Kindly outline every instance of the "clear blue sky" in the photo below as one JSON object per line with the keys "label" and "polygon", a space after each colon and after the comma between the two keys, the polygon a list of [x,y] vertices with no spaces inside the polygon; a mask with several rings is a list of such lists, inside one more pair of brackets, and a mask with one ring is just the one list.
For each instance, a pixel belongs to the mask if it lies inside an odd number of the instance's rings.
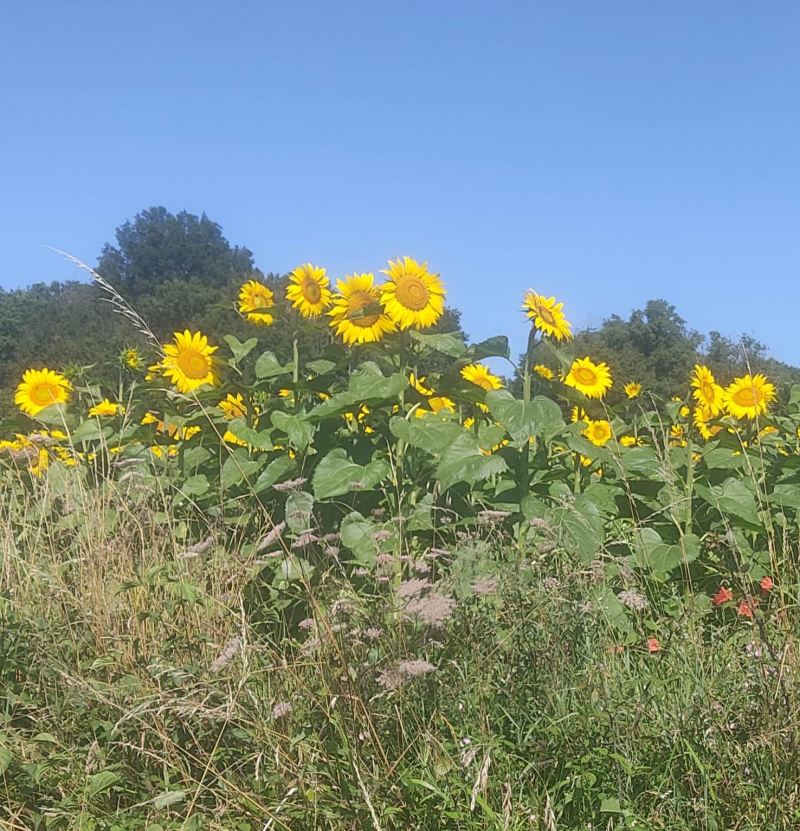
{"label": "clear blue sky", "polygon": [[329,275],[378,270],[397,253],[425,259],[441,274],[472,338],[507,332],[521,350],[526,328],[518,309],[521,292],[530,286],[561,299],[576,326],[596,325],[612,312],[625,315],[651,298],[665,297],[696,329],[755,334],[781,359],[800,364],[797,313],[800,289],[800,5],[794,0],[755,3],[619,0],[548,0],[544,2],[261,2],[40,0],[5,4],[0,24],[0,283],[5,288],[81,276],[42,245],[60,247],[93,264],[119,223],[153,204],[210,215],[233,243],[248,246],[262,270],[285,271],[306,260],[328,267]]}

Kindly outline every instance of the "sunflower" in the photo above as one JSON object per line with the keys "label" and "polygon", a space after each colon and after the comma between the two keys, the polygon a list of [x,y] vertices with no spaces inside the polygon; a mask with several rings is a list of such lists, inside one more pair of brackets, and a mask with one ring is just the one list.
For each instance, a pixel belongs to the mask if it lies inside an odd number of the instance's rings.
{"label": "sunflower", "polygon": [[223,411],[224,417],[228,420],[232,420],[238,418],[245,418],[247,414],[247,406],[241,393],[237,393],[235,396],[229,393],[226,398],[218,403],[218,408]]}
{"label": "sunflower", "polygon": [[737,379],[725,389],[723,401],[725,408],[729,414],[739,419],[744,418],[753,419],[766,413],[767,405],[776,399],[776,394],[774,385],[768,382],[764,374],[748,375]]}
{"label": "sunflower", "polygon": [[642,389],[641,384],[632,382],[627,384],[624,388],[624,391],[628,399],[634,399],[640,396]]}
{"label": "sunflower", "polygon": [[122,366],[134,370],[138,370],[142,368],[144,363],[144,359],[139,351],[136,347],[130,347],[122,350],[119,354],[119,361]]}
{"label": "sunflower", "polygon": [[309,263],[306,263],[293,270],[289,276],[290,283],[286,292],[286,298],[297,311],[305,318],[313,318],[323,314],[331,302],[332,294],[329,288],[329,282],[324,268],[318,268]]}
{"label": "sunflower", "polygon": [[67,402],[72,389],[66,378],[58,373],[45,368],[41,370],[29,369],[23,374],[21,383],[17,386],[14,400],[21,410],[31,416],[35,416],[51,404]]}
{"label": "sunflower", "polygon": [[571,412],[571,423],[588,422],[589,420],[585,411],[581,408],[574,406]]}
{"label": "sunflower", "polygon": [[554,375],[553,371],[548,367],[542,364],[538,364],[533,367],[535,372],[543,378],[547,380],[553,379]]}
{"label": "sunflower", "polygon": [[631,435],[627,435],[620,437],[619,442],[624,447],[640,446],[644,445],[642,439]]}
{"label": "sunflower", "polygon": [[173,382],[181,393],[189,393],[206,384],[214,386],[217,381],[215,361],[212,356],[218,347],[209,345],[207,337],[199,332],[192,334],[188,329],[181,333],[174,333],[174,344],[167,344],[164,348],[165,356],[161,364],[164,375]]}
{"label": "sunflower", "polygon": [[535,328],[550,336],[555,337],[558,341],[571,339],[571,324],[567,321],[562,311],[563,303],[556,303],[555,297],[547,298],[530,289],[525,294],[522,309],[527,312],[527,317],[531,319]]}
{"label": "sunflower", "polygon": [[389,260],[389,269],[381,271],[390,278],[380,288],[382,305],[386,313],[399,329],[404,330],[412,327],[418,329],[432,327],[443,314],[445,291],[438,274],[430,274],[427,269],[427,261],[420,264],[412,258],[405,257],[394,261]]}
{"label": "sunflower", "polygon": [[433,413],[437,414],[442,411],[454,413],[456,406],[452,400],[445,396],[434,396],[428,399],[428,403]]}
{"label": "sunflower", "polygon": [[711,413],[712,417],[718,415],[723,406],[723,388],[716,383],[714,376],[706,366],[696,365],[690,386],[694,387],[693,396],[698,403]]}
{"label": "sunflower", "polygon": [[684,429],[682,425],[677,424],[670,426],[670,445],[675,446],[685,446],[687,442],[684,437]]}
{"label": "sunflower", "polygon": [[120,412],[124,412],[124,408],[120,404],[111,402],[108,398],[106,398],[97,405],[91,408],[88,413],[88,417],[113,416]]}
{"label": "sunflower", "polygon": [[709,425],[709,423],[715,416],[712,410],[702,405],[697,405],[694,410],[693,415],[693,422],[698,431],[703,439],[707,441],[711,439],[723,429],[720,425]]}
{"label": "sunflower", "polygon": [[433,395],[434,390],[425,386],[426,377],[419,377],[412,373],[409,376],[409,384],[418,392],[425,397]]}
{"label": "sunflower", "polygon": [[332,302],[333,308],[327,313],[332,318],[330,326],[335,328],[336,334],[341,336],[346,344],[360,344],[380,341],[385,334],[395,330],[394,322],[381,310],[379,289],[374,286],[374,277],[372,273],[347,275],[344,280],[337,281],[337,294],[333,296]]}
{"label": "sunflower", "polygon": [[589,398],[602,398],[611,387],[613,382],[607,364],[603,362],[596,364],[587,357],[583,359],[575,359],[567,376],[564,380],[565,384],[573,387]]}
{"label": "sunflower", "polygon": [[610,423],[606,420],[588,420],[587,427],[582,433],[587,437],[591,443],[599,447],[603,447],[612,437],[612,431]]}
{"label": "sunflower", "polygon": [[238,311],[251,322],[259,325],[270,326],[274,320],[273,316],[268,310],[275,306],[273,292],[262,284],[254,280],[250,280],[241,287],[239,295]]}
{"label": "sunflower", "polygon": [[493,375],[487,367],[481,364],[470,364],[461,369],[461,374],[464,379],[480,387],[486,391],[496,390],[503,387],[501,379],[497,376]]}

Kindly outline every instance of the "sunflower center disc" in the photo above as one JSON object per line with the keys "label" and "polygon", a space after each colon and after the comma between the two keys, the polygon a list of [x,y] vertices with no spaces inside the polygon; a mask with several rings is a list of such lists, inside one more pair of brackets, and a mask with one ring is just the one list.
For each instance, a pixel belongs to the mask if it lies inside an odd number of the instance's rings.
{"label": "sunflower center disc", "polygon": [[364,315],[360,314],[365,308],[377,302],[376,298],[371,293],[365,292],[354,292],[348,300],[348,317],[354,325],[364,328],[368,328],[372,326],[379,320],[379,314]]}
{"label": "sunflower center disc", "polygon": [[415,311],[419,311],[425,308],[430,299],[430,291],[423,281],[417,277],[406,277],[398,281],[396,288],[396,296],[399,303],[408,309]]}
{"label": "sunflower center disc", "polygon": [[304,285],[304,289],[303,291],[306,301],[313,304],[319,303],[321,299],[321,290],[319,285],[313,280],[308,280]]}
{"label": "sunflower center disc", "polygon": [[585,386],[593,386],[597,381],[597,376],[593,371],[584,367],[576,369],[576,375],[578,382]]}
{"label": "sunflower center disc", "polygon": [[555,325],[556,322],[554,317],[550,310],[546,307],[540,305],[538,312],[540,318],[550,325]]}
{"label": "sunflower center disc", "polygon": [[713,388],[710,383],[706,382],[702,382],[702,393],[704,397],[708,403],[713,403],[715,398]]}
{"label": "sunflower center disc", "polygon": [[737,391],[733,397],[736,403],[740,406],[747,407],[753,407],[756,403],[756,398],[754,394],[754,389],[745,387]]}
{"label": "sunflower center disc", "polygon": [[186,376],[196,380],[206,377],[208,373],[208,366],[206,358],[197,352],[190,350],[182,352],[178,360],[179,366]]}
{"label": "sunflower center disc", "polygon": [[52,403],[56,400],[55,390],[50,386],[46,384],[38,385],[32,390],[31,395],[32,400],[38,405],[46,406]]}
{"label": "sunflower center disc", "polygon": [[267,302],[266,297],[260,293],[253,293],[251,301],[253,307],[257,309],[267,307]]}

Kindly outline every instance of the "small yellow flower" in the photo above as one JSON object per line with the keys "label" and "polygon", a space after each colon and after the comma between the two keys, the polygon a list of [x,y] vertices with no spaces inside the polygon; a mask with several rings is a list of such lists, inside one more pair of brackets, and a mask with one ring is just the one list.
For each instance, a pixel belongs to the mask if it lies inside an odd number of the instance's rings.
{"label": "small yellow flower", "polygon": [[286,298],[301,315],[306,318],[314,318],[320,316],[327,309],[331,302],[332,294],[329,288],[329,282],[324,268],[318,268],[308,263],[297,267],[289,276],[290,285],[287,287]]}
{"label": "small yellow flower", "polygon": [[613,384],[608,366],[603,362],[595,364],[589,357],[581,359],[576,359],[563,383],[575,388],[589,398],[602,398]]}
{"label": "small yellow flower", "polygon": [[603,447],[612,437],[612,431],[610,423],[606,420],[589,420],[586,429],[582,432],[589,440],[593,444],[599,447]]}
{"label": "small yellow flower", "polygon": [[422,395],[427,397],[433,395],[434,390],[425,386],[426,377],[416,377],[413,372],[409,376],[409,384]]}
{"label": "small yellow flower", "polygon": [[239,296],[238,310],[246,319],[254,324],[268,326],[275,322],[270,310],[275,307],[274,294],[270,289],[255,280],[248,280],[241,288]]}
{"label": "small yellow flower", "polygon": [[554,375],[553,371],[548,367],[542,364],[538,364],[534,366],[534,371],[543,378],[547,380],[553,379]]}
{"label": "small yellow flower", "polygon": [[634,399],[640,396],[642,389],[641,384],[632,382],[627,384],[624,388],[624,391],[628,399]]}
{"label": "small yellow flower", "polygon": [[88,417],[112,416],[124,412],[124,408],[118,403],[113,403],[107,398],[106,398],[97,405],[91,408],[88,413]]}
{"label": "small yellow flower", "polygon": [[501,379],[497,376],[493,375],[487,367],[481,364],[470,364],[461,369],[461,374],[464,379],[478,386],[487,391],[500,389],[503,385]]}
{"label": "small yellow flower", "polygon": [[753,419],[766,413],[768,404],[775,400],[776,394],[774,385],[768,382],[764,374],[748,375],[737,379],[724,390],[724,406],[728,413],[736,418],[741,418]]}
{"label": "small yellow flower", "polygon": [[224,400],[220,401],[217,406],[223,413],[224,417],[228,420],[232,420],[238,418],[246,418],[247,414],[247,406],[241,393],[234,395],[229,393]]}
{"label": "small yellow flower", "polygon": [[428,273],[426,261],[421,264],[411,258],[405,257],[394,261],[389,261],[389,269],[382,272],[390,278],[380,288],[382,304],[386,313],[400,330],[429,328],[437,322],[444,310],[445,289],[437,274]]}
{"label": "small yellow flower", "polygon": [[556,303],[555,297],[547,298],[530,289],[524,295],[522,310],[527,313],[527,317],[532,320],[535,328],[547,335],[554,337],[559,341],[572,339],[571,324],[566,320],[562,309],[564,303]]}
{"label": "small yellow flower", "polygon": [[72,390],[71,386],[65,377],[54,371],[45,368],[41,370],[30,369],[25,371],[22,377],[22,382],[17,386],[14,399],[15,403],[22,411],[31,416],[35,416],[47,407],[55,403],[64,403],[68,401]]}

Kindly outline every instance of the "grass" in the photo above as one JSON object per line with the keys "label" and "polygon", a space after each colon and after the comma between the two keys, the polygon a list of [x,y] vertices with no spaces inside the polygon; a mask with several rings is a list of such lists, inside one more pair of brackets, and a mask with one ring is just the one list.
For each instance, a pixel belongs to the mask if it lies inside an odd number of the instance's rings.
{"label": "grass", "polygon": [[[0,825],[7,829],[381,829],[738,829],[792,829],[800,826],[796,573],[782,574],[782,593],[770,596],[771,614],[749,618],[677,597],[668,585],[640,581],[610,552],[584,566],[543,521],[531,525],[524,546],[517,545],[503,517],[488,514],[446,551],[406,550],[384,559],[368,575],[343,568],[335,540],[313,541],[315,576],[277,582],[264,564],[281,545],[252,546],[272,530],[268,523],[254,536],[175,507],[166,492],[138,486],[134,477],[88,490],[79,478],[44,479],[32,494],[16,488],[7,472],[0,511]],[[624,587],[648,607],[634,614],[635,639],[617,628],[603,597]],[[660,649],[650,653],[643,637],[657,637]]]}

